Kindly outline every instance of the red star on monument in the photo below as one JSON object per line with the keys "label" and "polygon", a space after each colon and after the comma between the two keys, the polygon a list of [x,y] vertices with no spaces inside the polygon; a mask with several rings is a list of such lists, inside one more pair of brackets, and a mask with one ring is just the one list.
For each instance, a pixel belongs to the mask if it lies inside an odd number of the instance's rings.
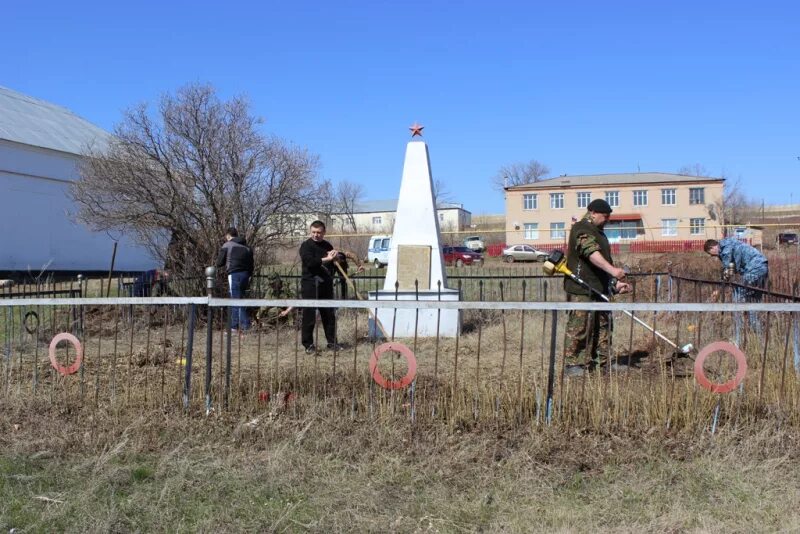
{"label": "red star on monument", "polygon": [[420,125],[415,121],[413,125],[409,127],[409,131],[410,129],[412,133],[412,138],[418,135],[418,136],[422,137],[422,131],[424,128],[424,126]]}

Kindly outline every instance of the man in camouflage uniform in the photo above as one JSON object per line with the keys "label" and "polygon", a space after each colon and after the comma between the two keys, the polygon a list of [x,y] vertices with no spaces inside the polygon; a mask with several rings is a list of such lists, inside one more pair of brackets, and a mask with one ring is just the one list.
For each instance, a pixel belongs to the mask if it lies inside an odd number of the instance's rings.
{"label": "man in camouflage uniform", "polygon": [[[586,216],[572,226],[569,237],[567,255],[567,265],[572,272],[597,291],[607,296],[613,293],[628,293],[632,286],[622,281],[627,276],[624,270],[613,265],[610,246],[603,229],[610,217],[612,211],[610,206],[605,200],[597,199],[588,204]],[[565,356],[565,374],[570,377],[582,375],[587,370],[594,369],[608,363],[611,330],[610,323],[610,311],[600,311],[570,310],[566,331]],[[569,278],[565,278],[564,287],[569,302],[590,302],[602,300],[591,291]]]}

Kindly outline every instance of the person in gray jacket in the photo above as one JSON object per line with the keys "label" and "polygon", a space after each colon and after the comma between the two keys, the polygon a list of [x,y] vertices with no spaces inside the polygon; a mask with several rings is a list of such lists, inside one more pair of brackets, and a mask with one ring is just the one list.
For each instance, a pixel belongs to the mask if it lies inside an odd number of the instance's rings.
{"label": "person in gray jacket", "polygon": [[718,258],[722,265],[724,277],[729,279],[735,273],[740,273],[743,284],[750,287],[746,288],[735,287],[734,296],[736,301],[757,302],[762,301],[762,293],[749,288],[766,288],[769,274],[768,261],[766,257],[754,247],[735,238],[725,238],[720,240],[708,239],[704,244],[704,251],[708,254]]}
{"label": "person in gray jacket", "polygon": [[[253,252],[244,239],[238,236],[238,230],[234,227],[229,227],[226,233],[226,241],[221,248],[218,255],[216,264],[218,268],[225,267],[228,277],[230,297],[236,299],[241,299],[249,287],[249,283],[254,270]],[[231,310],[231,325],[232,331],[245,331],[249,329],[250,323],[246,308],[234,306]]]}

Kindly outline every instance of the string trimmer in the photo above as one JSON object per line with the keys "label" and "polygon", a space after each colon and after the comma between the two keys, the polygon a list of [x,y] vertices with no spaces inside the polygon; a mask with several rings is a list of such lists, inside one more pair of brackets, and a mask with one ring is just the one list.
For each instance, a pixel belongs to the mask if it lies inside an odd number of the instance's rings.
{"label": "string trimmer", "polygon": [[[546,275],[551,276],[559,274],[569,278],[590,291],[599,298],[606,302],[611,302],[609,297],[592,287],[586,282],[574,274],[566,265],[566,257],[561,250],[553,250],[543,265],[543,270]],[[657,336],[676,350],[680,354],[687,355],[694,349],[693,345],[689,343],[681,347],[630,312],[626,310],[621,310],[639,324]]]}

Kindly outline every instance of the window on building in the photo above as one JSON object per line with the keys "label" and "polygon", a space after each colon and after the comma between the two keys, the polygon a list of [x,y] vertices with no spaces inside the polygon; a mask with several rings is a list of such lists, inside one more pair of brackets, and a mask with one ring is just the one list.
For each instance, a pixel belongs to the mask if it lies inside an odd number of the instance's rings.
{"label": "window on building", "polygon": [[705,218],[690,218],[690,235],[701,235],[705,234]]}
{"label": "window on building", "polygon": [[577,204],[578,208],[586,208],[591,201],[591,192],[577,192]]}
{"label": "window on building", "polygon": [[640,221],[613,221],[606,224],[604,228],[604,232],[609,240],[613,242],[623,239],[632,240],[637,238],[637,235],[640,231]]}
{"label": "window on building", "polygon": [[647,195],[647,190],[633,190],[633,206],[647,206],[648,202]]}
{"label": "window on building", "polygon": [[538,223],[524,223],[524,239],[529,240],[539,240]]}
{"label": "window on building", "polygon": [[443,212],[439,212],[439,220],[440,222],[444,222],[444,214]]}
{"label": "window on building", "polygon": [[690,196],[689,203],[693,205],[704,204],[705,202],[704,188],[700,187],[701,188],[690,188],[689,190]]}
{"label": "window on building", "polygon": [[550,235],[551,239],[555,240],[559,239],[562,240],[566,238],[565,223],[561,222],[550,223]]}
{"label": "window on building", "polygon": [[537,194],[523,194],[523,210],[534,210],[538,209],[538,201]]}
{"label": "window on building", "polygon": [[564,209],[564,193],[550,193],[550,205],[551,209]]}
{"label": "window on building", "polygon": [[676,205],[676,189],[672,188],[668,189],[661,189],[661,197],[662,205],[669,206]]}
{"label": "window on building", "polygon": [[661,222],[662,232],[662,236],[669,237],[674,237],[678,235],[677,226],[677,219],[662,219]]}
{"label": "window on building", "polygon": [[382,217],[380,216],[373,216],[372,219],[372,224],[375,225],[381,225],[382,223]]}
{"label": "window on building", "polygon": [[611,208],[619,207],[619,191],[605,191],[605,199]]}

